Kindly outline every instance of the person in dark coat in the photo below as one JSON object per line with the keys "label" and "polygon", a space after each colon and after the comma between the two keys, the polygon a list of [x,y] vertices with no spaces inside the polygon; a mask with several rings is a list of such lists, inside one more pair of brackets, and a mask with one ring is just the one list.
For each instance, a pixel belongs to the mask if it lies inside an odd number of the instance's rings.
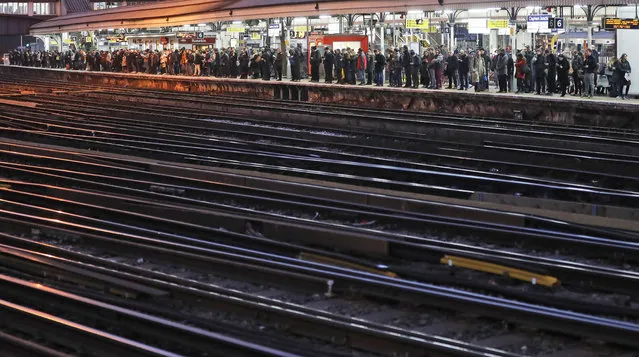
{"label": "person in dark coat", "polygon": [[375,82],[376,86],[383,86],[384,84],[384,69],[386,64],[386,60],[384,54],[383,56],[382,52],[376,49],[374,52],[374,62],[375,78]]}
{"label": "person in dark coat", "polygon": [[299,81],[301,77],[300,78],[301,57],[301,53],[296,49],[291,49],[290,52],[290,59],[289,57],[291,67],[291,71],[292,81]]}
{"label": "person in dark coat", "polygon": [[[448,75],[449,84],[448,89],[457,88],[458,83],[457,82],[457,76],[459,64],[459,60],[456,54],[451,51],[448,56],[446,62],[447,60],[447,66],[446,70]],[[454,83],[454,88],[453,86]]]}
{"label": "person in dark coat", "polygon": [[515,70],[514,61],[512,54],[507,54],[507,91],[511,93],[513,86],[513,79]]}
{"label": "person in dark coat", "polygon": [[367,53],[367,64],[366,73],[367,81],[367,85],[372,85],[374,76],[374,65],[375,57],[373,52],[370,48]]}
{"label": "person in dark coat", "polygon": [[[401,66],[403,69],[404,73],[406,77],[405,88],[409,88],[412,87],[411,74],[410,76],[411,70],[411,58],[412,58],[408,50],[408,49],[407,45],[403,46],[403,52],[401,53],[400,60]],[[400,78],[401,76],[401,71],[400,73]]]}
{"label": "person in dark coat", "polygon": [[334,54],[334,61],[335,77],[337,81],[338,84],[342,84],[344,81],[343,71],[344,69],[344,62],[343,55],[339,49],[336,49],[333,54]]}
{"label": "person in dark coat", "polygon": [[237,78],[238,74],[238,58],[237,54],[232,47],[231,47],[228,54],[229,60],[229,74],[231,78]]}
{"label": "person in dark coat", "polygon": [[277,49],[277,50],[273,66],[275,76],[279,82],[280,80],[281,82],[283,74],[282,67],[282,66],[284,59],[284,55],[281,49]]}
{"label": "person in dark coat", "polygon": [[419,75],[421,63],[421,59],[419,55],[413,50],[410,51],[411,59],[411,72],[410,74],[412,82],[412,88],[418,88],[419,86]]}
{"label": "person in dark coat", "polygon": [[239,64],[240,79],[246,79],[248,78],[249,70],[250,59],[247,52],[244,49],[240,54],[239,59],[238,57]]}
{"label": "person in dark coat", "polygon": [[557,66],[557,59],[553,53],[549,50],[545,50],[546,61],[548,70],[547,75],[547,88],[548,94],[552,95],[552,94],[556,92],[557,87],[556,80],[557,74],[556,70]]}
{"label": "person in dark coat", "polygon": [[533,62],[535,73],[535,82],[536,94],[539,95],[543,92],[545,92],[545,81],[546,77],[547,63],[545,57],[541,51],[542,50],[537,50],[537,54],[533,60]]}
{"label": "person in dark coat", "polygon": [[428,64],[429,64],[428,60],[429,54],[428,56],[428,51],[424,51],[421,60],[420,68],[420,72],[421,76],[420,75],[421,83],[423,88],[427,88],[428,87],[430,83],[429,72]]}
{"label": "person in dark coat", "polygon": [[260,67],[262,79],[266,81],[269,81],[271,76],[271,68],[273,60],[272,57],[271,51],[269,48],[265,48],[262,54],[261,60],[260,63]]}
{"label": "person in dark coat", "polygon": [[311,82],[319,82],[319,73],[321,61],[321,56],[319,51],[316,46],[312,46],[311,49],[310,57],[311,71]]}
{"label": "person in dark coat", "polygon": [[323,59],[325,74],[325,83],[332,83],[334,79],[333,76],[334,56],[333,52],[329,46],[325,47],[324,56],[324,61]]}
{"label": "person in dark coat", "polygon": [[459,65],[458,69],[459,77],[459,90],[467,90],[469,82],[468,76],[470,69],[470,61],[468,55],[462,50],[459,55]]}
{"label": "person in dark coat", "polygon": [[569,84],[569,76],[570,64],[562,53],[558,55],[556,66],[559,86],[561,93],[561,97],[564,97],[566,93],[566,89]]}

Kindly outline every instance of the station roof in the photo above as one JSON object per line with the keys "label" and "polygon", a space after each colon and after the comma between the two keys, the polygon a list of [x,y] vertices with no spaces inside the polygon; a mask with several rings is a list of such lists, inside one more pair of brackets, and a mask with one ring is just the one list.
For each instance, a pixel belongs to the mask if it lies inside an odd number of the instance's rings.
{"label": "station roof", "polygon": [[[31,27],[31,34],[48,34],[64,32],[95,30],[109,28],[141,28],[175,26],[220,21],[226,21],[288,17],[348,14],[366,14],[378,12],[404,12],[412,10],[449,10],[493,7],[506,8],[531,6],[531,2],[524,0],[443,0],[443,6],[436,0],[253,0],[170,0],[104,10],[74,13],[42,22]],[[589,5],[613,4],[619,0],[546,0],[542,6],[571,6],[576,4]],[[84,1],[82,0],[66,0],[70,1]]]}

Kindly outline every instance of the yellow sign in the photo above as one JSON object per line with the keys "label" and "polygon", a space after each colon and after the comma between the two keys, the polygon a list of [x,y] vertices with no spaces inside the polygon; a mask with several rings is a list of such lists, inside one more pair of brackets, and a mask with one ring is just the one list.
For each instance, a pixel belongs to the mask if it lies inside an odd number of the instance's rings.
{"label": "yellow sign", "polygon": [[405,27],[411,29],[429,29],[429,21],[425,19],[408,19],[407,18]]}
{"label": "yellow sign", "polygon": [[226,30],[226,32],[240,33],[245,32],[245,27],[227,27]]}
{"label": "yellow sign", "polygon": [[261,38],[261,34],[259,33],[251,33],[251,37],[250,35],[251,40],[260,40]]}
{"label": "yellow sign", "polygon": [[497,29],[508,28],[509,26],[509,21],[507,20],[488,20],[487,23],[487,28],[490,29]]}
{"label": "yellow sign", "polygon": [[293,29],[293,31],[298,32],[305,32],[309,31],[309,27],[307,26],[294,26]]}

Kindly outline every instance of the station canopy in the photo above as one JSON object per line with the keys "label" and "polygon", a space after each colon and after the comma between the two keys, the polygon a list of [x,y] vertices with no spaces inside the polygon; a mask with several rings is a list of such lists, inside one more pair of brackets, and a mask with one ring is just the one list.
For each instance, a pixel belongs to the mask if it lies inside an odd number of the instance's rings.
{"label": "station canopy", "polygon": [[[221,21],[230,21],[290,17],[351,14],[367,14],[379,12],[405,12],[413,10],[461,10],[473,8],[520,8],[535,5],[532,1],[508,0],[504,1],[494,0],[443,0],[441,5],[437,0],[272,0],[169,0],[141,5],[128,6],[111,9],[70,14],[52,19],[33,25],[30,31],[32,35],[79,31],[89,31],[110,28],[152,28]],[[543,6],[605,5],[609,2],[611,6],[619,0],[551,0],[543,2]]]}

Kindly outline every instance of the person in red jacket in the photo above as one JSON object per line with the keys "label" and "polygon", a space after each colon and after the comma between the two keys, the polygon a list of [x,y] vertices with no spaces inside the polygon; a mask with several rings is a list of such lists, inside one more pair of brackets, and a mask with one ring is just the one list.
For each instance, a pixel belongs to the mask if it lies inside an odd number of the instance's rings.
{"label": "person in red jacket", "polygon": [[517,80],[517,93],[524,92],[525,88],[525,80],[527,73],[527,63],[522,53],[517,53],[517,59],[515,64],[516,72],[515,76]]}
{"label": "person in red jacket", "polygon": [[360,77],[360,81],[359,85],[365,85],[366,83],[366,77],[367,61],[367,57],[362,48],[358,48],[357,63],[357,70],[359,74]]}

